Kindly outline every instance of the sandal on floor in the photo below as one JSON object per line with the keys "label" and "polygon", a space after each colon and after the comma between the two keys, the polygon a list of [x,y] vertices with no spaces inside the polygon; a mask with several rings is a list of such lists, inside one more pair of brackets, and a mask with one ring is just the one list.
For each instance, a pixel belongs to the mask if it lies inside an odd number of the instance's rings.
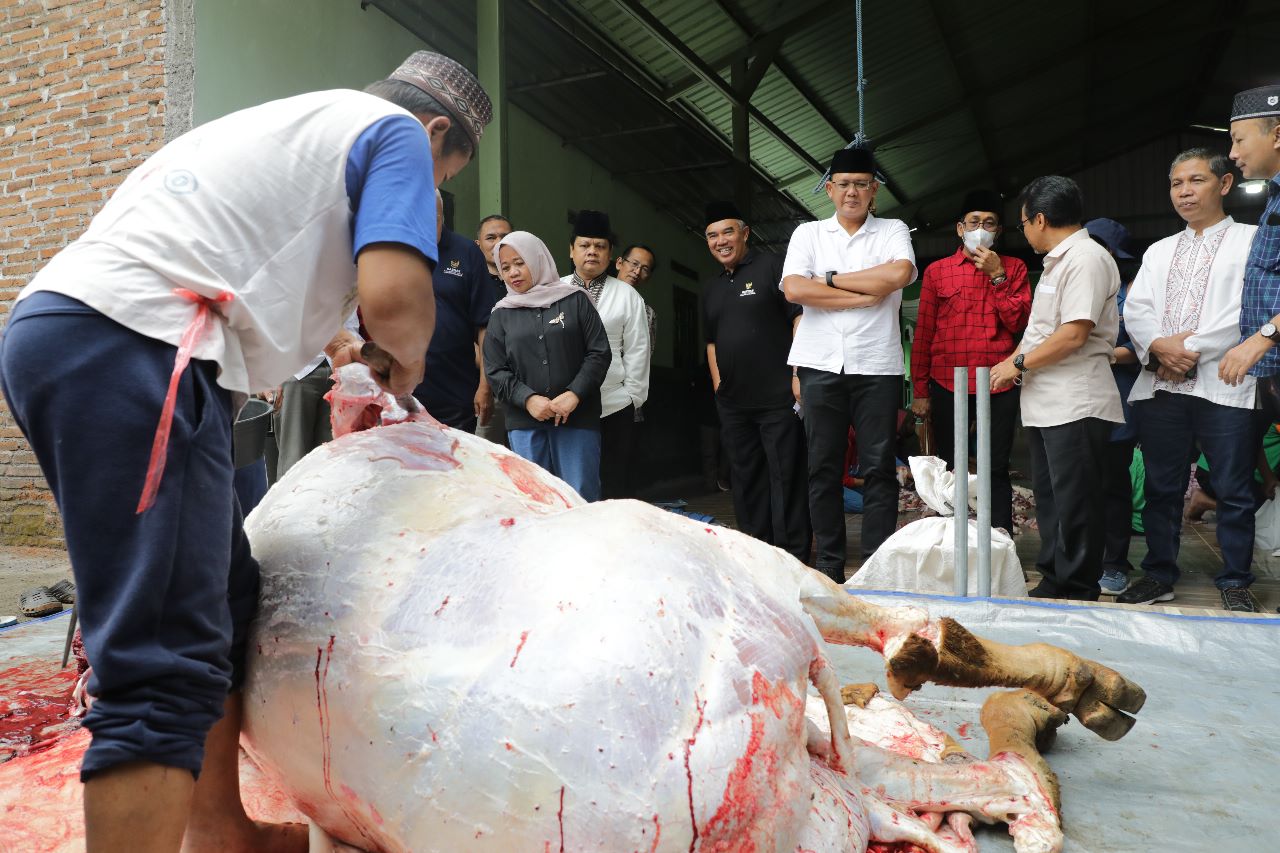
{"label": "sandal on floor", "polygon": [[25,616],[34,618],[48,615],[59,612],[63,609],[63,605],[52,595],[47,587],[40,586],[23,592],[20,596],[20,612]]}
{"label": "sandal on floor", "polygon": [[60,602],[65,605],[75,603],[76,597],[76,588],[74,582],[68,579],[65,579],[47,588],[49,593]]}

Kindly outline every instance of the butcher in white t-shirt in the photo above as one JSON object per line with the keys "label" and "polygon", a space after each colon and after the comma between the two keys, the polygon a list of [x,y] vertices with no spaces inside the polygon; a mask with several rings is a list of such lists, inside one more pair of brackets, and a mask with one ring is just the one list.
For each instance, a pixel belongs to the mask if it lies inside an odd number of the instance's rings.
{"label": "butcher in white t-shirt", "polygon": [[126,179],[80,237],[51,260],[17,297],[0,351],[0,382],[11,411],[36,453],[61,511],[95,700],[84,724],[94,735],[82,763],[87,844],[90,850],[305,850],[305,829],[259,826],[246,818],[238,793],[239,693],[247,629],[257,607],[258,577],[232,490],[231,420],[246,395],[280,385],[325,347],[340,365],[357,356],[359,338],[339,331],[358,303],[366,328],[393,360],[383,383],[394,393],[409,393],[420,380],[434,322],[432,268],[437,258],[434,187],[470,162],[492,109],[471,72],[446,57],[422,50],[365,92],[338,90],[297,96],[228,115],[183,135],[160,149]]}

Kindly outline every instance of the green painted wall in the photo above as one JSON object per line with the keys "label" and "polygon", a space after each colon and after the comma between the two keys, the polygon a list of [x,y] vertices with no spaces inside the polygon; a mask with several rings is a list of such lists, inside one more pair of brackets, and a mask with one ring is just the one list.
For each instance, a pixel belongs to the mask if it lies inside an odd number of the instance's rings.
{"label": "green painted wall", "polygon": [[[197,124],[241,108],[303,92],[332,88],[360,88],[389,74],[409,52],[428,46],[374,8],[362,11],[357,0],[196,0],[195,96],[194,111]],[[522,111],[512,107],[510,121],[511,210],[506,212],[517,226],[544,238],[565,275],[572,270],[567,256],[571,229],[566,217],[569,209],[593,208],[608,211],[620,241],[647,243],[659,253],[658,268],[642,293],[659,317],[655,365],[672,365],[672,286],[698,291],[700,285],[672,271],[672,259],[707,276],[714,268],[703,241],[657,210],[577,150],[564,146],[560,138]],[[455,224],[459,231],[472,231],[481,216],[494,212],[478,210],[478,167],[474,165],[442,187],[456,195]]]}

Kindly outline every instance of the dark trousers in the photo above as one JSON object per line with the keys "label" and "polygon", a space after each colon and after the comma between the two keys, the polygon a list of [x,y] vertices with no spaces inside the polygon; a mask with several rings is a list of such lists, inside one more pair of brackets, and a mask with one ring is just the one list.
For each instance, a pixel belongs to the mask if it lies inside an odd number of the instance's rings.
{"label": "dark trousers", "polygon": [[1105,452],[1104,473],[1105,525],[1103,560],[1104,569],[1128,573],[1133,569],[1128,560],[1128,552],[1132,535],[1133,497],[1131,467],[1135,445],[1134,441],[1107,442]]}
{"label": "dark trousers", "polygon": [[843,476],[850,424],[856,430],[859,469],[865,480],[861,544],[862,555],[871,555],[896,529],[899,486],[896,478],[894,453],[897,415],[902,395],[902,376],[843,374],[801,367],[799,372],[808,458],[810,516],[816,542],[815,567],[842,583],[847,544],[843,503]]}
{"label": "dark trousers", "polygon": [[1253,483],[1258,448],[1253,410],[1222,405],[1187,395],[1158,391],[1152,399],[1135,403],[1146,471],[1143,519],[1148,552],[1141,565],[1147,574],[1171,586],[1179,579],[1178,558],[1185,492],[1188,486],[1193,449],[1197,443],[1207,459],[1217,500],[1217,536],[1224,565],[1215,582],[1219,589],[1250,586],[1255,577],[1250,571],[1253,551],[1256,504]]}
{"label": "dark trousers", "polygon": [[[1013,531],[1012,486],[1009,471],[1009,463],[1019,412],[1019,393],[1016,386],[1011,390],[991,395],[991,527],[1003,528],[1008,533]],[[954,470],[954,394],[934,381],[929,381],[930,418],[936,455],[946,461],[948,470]],[[968,417],[971,425],[976,424],[976,395],[968,395]]]}
{"label": "dark trousers", "polygon": [[635,409],[632,404],[600,420],[600,472],[601,494],[604,499],[614,499],[631,497],[629,475],[631,462],[635,449],[636,432],[635,425]]}
{"label": "dark trousers", "polygon": [[730,463],[733,502],[739,530],[788,552],[803,562],[808,559],[811,540],[805,471],[805,442],[801,421],[790,407],[763,410],[738,408],[717,400],[723,441]]}
{"label": "dark trousers", "polygon": [[93,737],[82,763],[82,778],[127,762],[142,760],[199,773],[207,731],[221,717],[225,698],[242,675],[246,633],[258,603],[258,566],[250,554],[233,488],[230,394],[216,385],[216,364],[192,360],[178,386],[165,467],[154,504],[143,514],[136,513],[156,429],[177,350],[173,346],[136,334],[75,300],[42,291],[14,307],[0,354],[0,380],[15,421],[29,440],[58,505],[77,588],[77,606],[87,654],[94,671],[87,688],[96,698],[85,722]]}
{"label": "dark trousers", "polygon": [[1087,418],[1052,427],[1027,427],[1036,508],[1041,544],[1037,567],[1044,579],[1044,587],[1056,597],[1084,600],[1098,600],[1105,532],[1104,502],[1100,498],[1103,486],[1103,469],[1107,440],[1114,424],[1095,418]]}

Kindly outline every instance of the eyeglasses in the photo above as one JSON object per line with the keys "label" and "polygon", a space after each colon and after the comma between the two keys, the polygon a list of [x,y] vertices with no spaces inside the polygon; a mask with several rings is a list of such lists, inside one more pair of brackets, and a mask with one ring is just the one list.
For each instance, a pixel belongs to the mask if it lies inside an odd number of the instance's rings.
{"label": "eyeglasses", "polygon": [[972,231],[981,228],[991,232],[996,231],[999,227],[998,221],[992,218],[982,220],[976,219],[969,219],[962,222],[967,230]]}
{"label": "eyeglasses", "polygon": [[1034,218],[1033,216],[1032,218],[1022,219],[1019,226],[1018,226],[1020,231],[1025,233],[1025,229],[1027,225],[1031,224]]}
{"label": "eyeglasses", "polygon": [[642,264],[630,258],[623,258],[622,262],[627,264],[638,271],[643,275],[647,276],[651,274],[652,270],[650,266]]}
{"label": "eyeglasses", "polygon": [[842,192],[852,188],[860,192],[864,192],[876,185],[876,182],[872,180],[845,180],[837,182],[833,182],[835,187]]}

